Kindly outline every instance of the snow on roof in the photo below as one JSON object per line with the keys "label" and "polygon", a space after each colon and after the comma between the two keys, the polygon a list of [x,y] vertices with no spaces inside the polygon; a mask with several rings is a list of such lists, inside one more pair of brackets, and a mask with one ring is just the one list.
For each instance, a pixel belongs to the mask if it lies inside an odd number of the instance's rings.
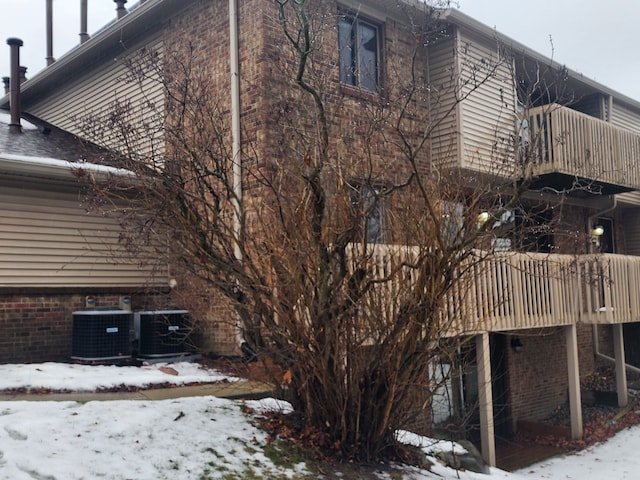
{"label": "snow on roof", "polygon": [[74,172],[81,170],[92,174],[113,175],[123,177],[135,177],[134,173],[125,169],[107,166],[83,161],[73,162],[58,159],[18,155],[5,153],[0,153],[0,171],[7,171],[11,173],[40,174],[44,174],[54,176],[74,176]]}

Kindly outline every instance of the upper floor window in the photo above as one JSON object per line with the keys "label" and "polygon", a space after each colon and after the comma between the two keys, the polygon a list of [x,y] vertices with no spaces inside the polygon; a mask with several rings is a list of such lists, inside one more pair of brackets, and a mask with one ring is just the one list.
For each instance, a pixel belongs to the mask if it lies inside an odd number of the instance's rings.
{"label": "upper floor window", "polygon": [[378,91],[379,81],[380,53],[380,26],[357,17],[346,15],[342,15],[339,21],[339,50],[340,82],[374,91]]}

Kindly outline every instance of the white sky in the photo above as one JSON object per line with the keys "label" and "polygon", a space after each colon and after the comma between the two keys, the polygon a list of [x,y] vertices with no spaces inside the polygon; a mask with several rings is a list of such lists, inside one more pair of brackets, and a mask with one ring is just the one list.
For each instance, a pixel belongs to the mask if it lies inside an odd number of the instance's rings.
{"label": "white sky", "polygon": [[[79,403],[70,401],[2,401],[0,407],[0,478],[16,480],[74,480],[100,478],[106,480],[133,478],[137,480],[191,480],[197,478],[246,478],[248,467],[257,478],[292,478],[296,475],[312,475],[299,464],[274,465],[264,453],[268,442],[266,432],[256,427],[254,416],[266,409],[290,410],[290,404],[272,399],[245,402],[254,412],[249,412],[240,402],[206,396],[157,401],[123,400]],[[599,479],[635,480],[640,469],[640,425],[622,431],[604,444],[593,446],[575,455],[554,458],[512,473],[493,468],[489,475],[455,471],[440,464],[433,456],[437,451],[452,451],[451,442],[438,442],[406,432],[399,434],[401,441],[421,447],[434,464],[430,471],[408,468],[403,475],[404,480],[576,480]],[[58,363],[0,365],[0,389],[27,387],[75,390],[91,390],[99,386],[221,381],[219,372],[200,369],[198,365],[184,363],[169,364],[178,375],[162,373],[163,364],[135,367],[86,366]],[[390,480],[390,476],[381,474],[377,479]]]}
{"label": "white sky", "polygon": [[[0,76],[10,76],[10,60],[9,47],[6,43],[6,38],[15,37],[22,39],[24,44],[20,52],[20,64],[27,67],[27,78],[31,77],[46,66],[46,0],[0,0],[0,16],[2,20],[0,24]],[[53,0],[53,58],[58,58],[80,43],[80,0]],[[88,30],[90,34],[96,32],[116,17],[116,5],[113,0],[88,0]],[[135,5],[135,1],[129,0],[128,6]]]}
{"label": "white sky", "polygon": [[[637,51],[640,40],[640,0],[510,0],[457,0],[461,10],[485,24],[537,51],[619,92],[640,101],[640,56]],[[25,44],[21,51],[21,64],[28,67],[28,76],[32,76],[45,66],[46,49],[45,38],[45,0],[0,0],[0,76],[9,76],[9,47],[5,44],[8,37],[20,37]],[[80,0],[53,0],[54,22],[54,57],[58,58],[79,43],[79,18]],[[115,18],[115,3],[111,0],[88,0],[88,32],[93,33]],[[130,0],[128,6],[134,5],[136,1]],[[553,51],[549,39],[553,38]]]}
{"label": "white sky", "polygon": [[640,102],[640,55],[637,50],[640,43],[640,0],[517,0],[457,0],[461,11],[532,49],[592,79]]}

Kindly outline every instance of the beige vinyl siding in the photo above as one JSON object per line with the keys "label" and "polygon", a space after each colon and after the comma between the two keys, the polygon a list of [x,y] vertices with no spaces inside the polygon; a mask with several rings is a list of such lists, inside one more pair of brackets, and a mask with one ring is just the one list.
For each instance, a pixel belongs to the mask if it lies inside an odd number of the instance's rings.
{"label": "beige vinyl siding", "polygon": [[628,192],[617,195],[616,196],[619,203],[627,205],[640,206],[640,192],[636,191],[631,191],[633,192]]}
{"label": "beige vinyl siding", "polygon": [[119,226],[114,220],[86,212],[77,193],[59,193],[9,188],[3,188],[0,197],[0,286],[41,287],[141,287],[149,285],[164,285],[166,281],[166,268],[155,265],[144,265],[136,258],[131,259],[118,245]]}
{"label": "beige vinyl siding", "polygon": [[431,121],[434,126],[432,137],[432,160],[436,165],[445,166],[451,166],[458,165],[460,154],[460,135],[458,125],[459,116],[456,104],[457,75],[455,58],[456,58],[455,40],[453,34],[429,46],[428,60],[430,91],[430,113]]}
{"label": "beige vinyl siding", "polygon": [[631,255],[640,256],[640,208],[636,208],[627,211],[623,216],[625,245],[625,254]]}
{"label": "beige vinyl siding", "polygon": [[500,59],[497,43],[488,45],[486,40],[473,37],[461,30],[458,42],[459,53],[458,58],[462,93],[466,98],[462,103],[461,110],[463,134],[463,151],[462,166],[476,171],[510,176],[512,171],[499,171],[497,165],[509,165],[508,170],[513,169],[512,152],[516,121],[515,116],[516,98],[512,75],[512,65],[505,60]]}
{"label": "beige vinyl siding", "polygon": [[[136,135],[131,146],[133,152],[142,153],[150,151],[150,140],[160,140],[162,134],[163,90],[161,84],[153,78],[147,78],[140,82],[131,80],[126,64],[127,56],[123,55],[118,58],[110,59],[100,67],[78,76],[76,80],[59,89],[53,97],[48,97],[31,106],[29,112],[63,129],[107,148],[122,151],[123,139],[104,128],[94,128],[94,132],[88,132],[82,121],[91,115],[104,116],[113,111],[115,102],[130,102],[135,112],[133,117],[129,119],[131,125],[146,125],[145,129],[139,129],[143,135]],[[157,39],[146,45],[138,45],[128,51],[130,58],[135,58],[137,52],[143,47],[162,54],[162,42]]]}
{"label": "beige vinyl siding", "polygon": [[614,98],[612,111],[611,122],[614,125],[636,133],[640,134],[640,112],[634,111],[623,105],[615,101]]}

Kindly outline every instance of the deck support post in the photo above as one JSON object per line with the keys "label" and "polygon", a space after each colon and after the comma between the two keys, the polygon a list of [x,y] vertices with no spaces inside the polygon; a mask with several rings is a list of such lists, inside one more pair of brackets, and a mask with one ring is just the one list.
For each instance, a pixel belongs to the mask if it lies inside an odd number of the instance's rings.
{"label": "deck support post", "polygon": [[579,371],[578,351],[577,340],[577,327],[575,323],[564,327],[566,343],[569,391],[569,399],[571,419],[571,427],[572,439],[579,440],[583,438],[583,425],[581,399]]}
{"label": "deck support post", "polygon": [[478,374],[478,386],[481,440],[482,457],[489,466],[496,466],[495,438],[493,409],[491,370],[489,334],[485,332],[475,337],[476,354],[476,358]]}
{"label": "deck support post", "polygon": [[618,406],[623,407],[627,405],[628,401],[628,396],[624,346],[623,329],[623,324],[616,324],[612,325],[614,346],[616,382],[618,401]]}

